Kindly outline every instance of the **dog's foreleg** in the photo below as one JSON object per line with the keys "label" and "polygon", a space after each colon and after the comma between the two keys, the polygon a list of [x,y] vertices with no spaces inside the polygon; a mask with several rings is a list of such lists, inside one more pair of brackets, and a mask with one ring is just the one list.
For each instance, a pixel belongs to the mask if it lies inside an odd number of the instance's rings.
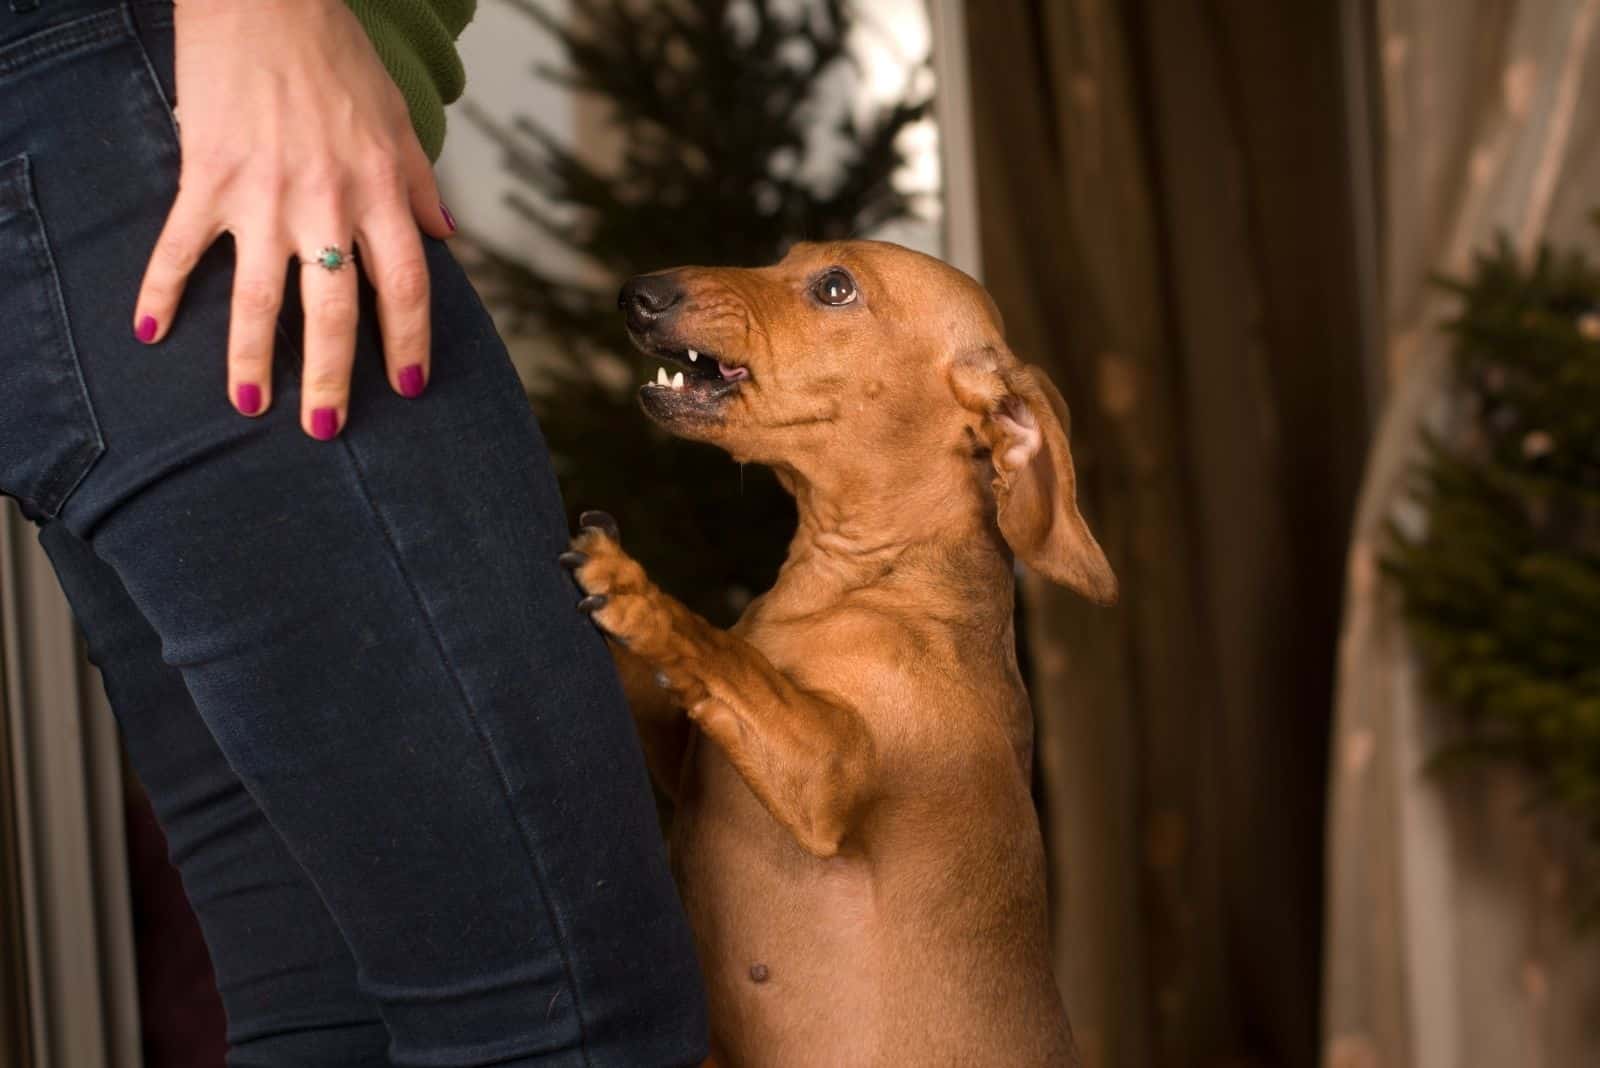
{"label": "dog's foreleg", "polygon": [[670,696],[724,753],[767,809],[807,851],[824,858],[836,855],[845,845],[875,780],[873,741],[858,713],[843,703],[798,685],[744,639],[714,627],[649,581],[640,565],[621,550],[614,522],[602,514],[586,513],[572,552],[563,558],[588,596],[580,604],[615,642],[653,669],[655,686]]}
{"label": "dog's foreleg", "polygon": [[673,694],[657,685],[655,679],[656,669],[609,635],[607,645],[617,667],[650,775],[660,790],[672,801],[677,801],[691,725],[682,706]]}

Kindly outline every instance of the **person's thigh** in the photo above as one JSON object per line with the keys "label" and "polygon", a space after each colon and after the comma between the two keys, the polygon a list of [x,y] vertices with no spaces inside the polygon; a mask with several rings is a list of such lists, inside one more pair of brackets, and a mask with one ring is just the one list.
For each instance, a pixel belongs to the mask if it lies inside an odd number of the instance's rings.
{"label": "person's thigh", "polygon": [[39,534],[86,638],[90,658],[99,668],[122,731],[127,752],[165,832],[168,848],[202,928],[227,1017],[228,1060],[234,1068],[385,1068],[388,1036],[375,1001],[357,989],[355,962],[319,896],[223,757],[197,713],[179,673],[162,661],[160,640],[130,600],[116,575],[59,522],[46,525]]}
{"label": "person's thigh", "polygon": [[[223,390],[231,257],[223,244],[199,265],[168,340],[143,348],[129,334],[130,302],[177,182],[176,143],[137,42],[117,41],[89,55],[57,50],[36,80],[7,83],[8,98],[38,118],[0,133],[0,160],[23,144],[74,351],[105,449],[60,507],[60,520],[112,568],[156,633],[221,751],[311,879],[353,951],[360,987],[380,1004],[397,1064],[685,1065],[704,1053],[704,1000],[691,940],[668,873],[638,746],[604,642],[574,607],[579,593],[555,560],[566,544],[565,521],[546,452],[502,345],[449,252],[432,241],[433,375],[422,399],[402,400],[384,382],[369,299],[364,308],[348,427],[334,443],[316,443],[297,427],[296,311],[287,309],[271,413],[252,421],[233,413]],[[166,39],[147,40],[157,73],[170,71]]]}

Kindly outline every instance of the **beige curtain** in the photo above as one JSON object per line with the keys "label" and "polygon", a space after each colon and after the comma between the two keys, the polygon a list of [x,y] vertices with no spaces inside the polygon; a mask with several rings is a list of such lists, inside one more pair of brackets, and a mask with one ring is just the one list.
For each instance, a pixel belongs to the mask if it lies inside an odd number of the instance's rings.
{"label": "beige curtain", "polygon": [[1392,595],[1377,575],[1384,520],[1418,521],[1404,509],[1404,480],[1424,426],[1449,430],[1448,344],[1437,328],[1451,301],[1428,284],[1429,273],[1463,274],[1473,252],[1504,231],[1527,254],[1542,240],[1595,245],[1584,215],[1600,201],[1600,0],[1377,0],[1376,48],[1382,86],[1385,326],[1389,401],[1366,470],[1348,565],[1331,776],[1325,968],[1324,1068],[1565,1068],[1600,1064],[1600,939],[1574,937],[1565,867],[1540,830],[1523,812],[1515,778],[1492,773],[1442,781],[1423,774],[1422,763],[1449,731],[1449,714],[1429,706]]}

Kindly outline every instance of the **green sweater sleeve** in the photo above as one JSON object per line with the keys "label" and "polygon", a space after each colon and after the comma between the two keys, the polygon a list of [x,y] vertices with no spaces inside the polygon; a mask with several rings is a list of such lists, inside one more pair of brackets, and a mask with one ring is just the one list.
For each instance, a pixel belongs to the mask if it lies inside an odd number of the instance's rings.
{"label": "green sweater sleeve", "polygon": [[430,159],[436,159],[443,144],[445,129],[444,106],[460,96],[466,78],[455,41],[474,13],[477,0],[345,0],[363,24],[378,53],[407,102],[416,132]]}

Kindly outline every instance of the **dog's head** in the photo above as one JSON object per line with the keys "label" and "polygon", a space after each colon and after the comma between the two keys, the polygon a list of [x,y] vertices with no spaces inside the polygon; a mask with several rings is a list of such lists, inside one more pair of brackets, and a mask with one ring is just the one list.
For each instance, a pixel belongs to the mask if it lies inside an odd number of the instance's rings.
{"label": "dog's head", "polygon": [[875,484],[923,487],[921,501],[966,499],[952,482],[976,482],[1005,541],[1030,567],[1102,604],[1116,600],[1116,578],[1077,508],[1066,406],[1043,373],[1020,363],[1005,345],[999,313],[983,288],[966,275],[931,257],[877,241],[797,245],[779,264],[761,269],[681,268],[633,278],[618,298],[631,336],[640,350],[673,366],[640,389],[640,405],[653,420],[679,435],[720,445],[737,459],[762,462],[809,477],[870,467],[891,477]]}

